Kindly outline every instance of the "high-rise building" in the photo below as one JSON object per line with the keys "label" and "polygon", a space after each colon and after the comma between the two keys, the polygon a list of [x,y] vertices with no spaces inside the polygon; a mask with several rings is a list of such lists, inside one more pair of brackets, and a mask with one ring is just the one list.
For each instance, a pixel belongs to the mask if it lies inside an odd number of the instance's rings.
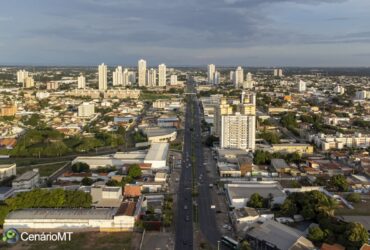
{"label": "high-rise building", "polygon": [[213,131],[214,135],[219,137],[220,136],[221,128],[221,117],[224,115],[232,114],[233,113],[233,109],[231,105],[229,105],[226,98],[224,97],[220,100],[219,104],[216,104],[214,108],[214,129]]}
{"label": "high-rise building", "polygon": [[171,75],[170,80],[170,85],[177,85],[178,83],[178,79],[177,75]]}
{"label": "high-rise building", "polygon": [[166,70],[167,72],[166,65],[164,64],[160,64],[158,67],[158,86],[166,86]]}
{"label": "high-rise building", "polygon": [[305,82],[301,80],[300,80],[298,84],[298,91],[301,92],[305,92],[306,90],[306,82]]}
{"label": "high-rise building", "polygon": [[77,79],[78,84],[78,88],[81,89],[87,88],[86,87],[86,78],[82,75],[80,75]]}
{"label": "high-rise building", "polygon": [[127,68],[123,70],[122,77],[122,82],[123,86],[127,86],[131,85],[129,79],[129,72]]}
{"label": "high-rise building", "polygon": [[78,111],[78,116],[81,117],[89,117],[95,114],[95,105],[92,103],[85,102],[80,105],[79,104]]}
{"label": "high-rise building", "polygon": [[146,86],[146,71],[147,64],[145,60],[141,59],[138,62],[138,86]]}
{"label": "high-rise building", "polygon": [[132,71],[128,71],[129,86],[130,85],[132,85],[136,83],[136,73]]}
{"label": "high-rise building", "polygon": [[123,85],[123,75],[122,66],[118,66],[113,73],[113,86]]}
{"label": "high-rise building", "polygon": [[98,70],[98,82],[99,90],[103,91],[107,89],[107,65],[103,64],[99,65]]}
{"label": "high-rise building", "polygon": [[239,149],[251,151],[255,151],[255,137],[256,127],[255,129],[256,121],[256,115],[244,115],[238,112],[231,115],[226,115],[222,116],[221,121],[221,135],[220,140],[221,148],[226,148]]}
{"label": "high-rise building", "polygon": [[274,69],[274,76],[277,77],[283,77],[283,70],[281,69]]}
{"label": "high-rise building", "polygon": [[23,84],[23,88],[31,88],[35,86],[34,79],[31,77],[28,76],[24,79]]}
{"label": "high-rise building", "polygon": [[356,91],[355,95],[355,99],[358,100],[365,100],[370,97],[370,93],[368,91],[364,90],[359,90],[361,91]]}
{"label": "high-rise building", "polygon": [[344,94],[345,90],[345,88],[339,85],[338,85],[334,88],[334,92],[341,95]]}
{"label": "high-rise building", "polygon": [[237,88],[241,87],[244,81],[244,71],[242,67],[240,66],[238,66],[234,74],[234,78],[232,79],[235,81],[233,81],[236,88]]}
{"label": "high-rise building", "polygon": [[147,71],[147,85],[148,87],[152,87],[157,85],[156,82],[156,70],[152,68],[151,69]]}
{"label": "high-rise building", "polygon": [[58,82],[52,81],[51,82],[47,82],[47,90],[55,90],[59,88],[59,86]]}
{"label": "high-rise building", "polygon": [[211,84],[214,84],[214,76],[216,69],[214,64],[210,64],[209,66],[208,64],[207,71],[207,82]]}
{"label": "high-rise building", "polygon": [[234,82],[235,75],[235,71],[230,71],[229,80],[232,82]]}
{"label": "high-rise building", "polygon": [[221,75],[220,77],[220,72],[216,71],[214,74],[213,84],[217,85],[220,84],[220,80],[222,79],[220,79]]}
{"label": "high-rise building", "polygon": [[29,75],[29,73],[25,70],[20,70],[18,71],[17,72],[17,83],[24,83],[25,77],[26,79]]}
{"label": "high-rise building", "polygon": [[246,76],[246,81],[243,82],[243,88],[253,88],[255,82],[253,80],[253,76],[249,71]]}

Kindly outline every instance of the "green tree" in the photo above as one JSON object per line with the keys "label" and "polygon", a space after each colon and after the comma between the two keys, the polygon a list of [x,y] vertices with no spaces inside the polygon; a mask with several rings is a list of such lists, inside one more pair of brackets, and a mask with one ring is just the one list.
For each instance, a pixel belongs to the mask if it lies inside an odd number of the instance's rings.
{"label": "green tree", "polygon": [[346,178],[342,175],[335,175],[330,178],[329,185],[332,188],[337,191],[344,192],[348,191],[349,187],[348,182],[347,184]]}
{"label": "green tree", "polygon": [[318,226],[314,226],[309,229],[309,233],[307,237],[308,239],[312,241],[316,244],[323,242],[325,240],[326,236],[325,232]]}
{"label": "green tree", "polygon": [[245,240],[240,243],[240,248],[238,249],[243,250],[252,250],[252,248],[249,243],[249,242]]}
{"label": "green tree", "polygon": [[253,193],[255,194],[252,194],[248,202],[247,201],[247,205],[248,207],[257,208],[262,208],[264,205],[264,198],[260,195],[257,193]]}
{"label": "green tree", "polygon": [[358,223],[351,223],[353,222],[347,224],[346,230],[344,234],[346,241],[346,246],[350,249],[360,249],[361,246],[368,241],[368,233],[367,231],[362,224]]}
{"label": "green tree", "polygon": [[108,186],[120,186],[121,185],[118,181],[114,180],[111,180],[107,181],[105,185]]}
{"label": "green tree", "polygon": [[349,201],[355,203],[359,203],[361,200],[361,195],[358,193],[351,193],[347,195],[346,198]]}
{"label": "green tree", "polygon": [[128,171],[128,175],[134,179],[136,179],[140,177],[142,173],[141,169],[140,169],[139,165],[135,164],[130,166]]}
{"label": "green tree", "polygon": [[293,215],[297,214],[298,208],[297,210],[297,206],[293,199],[291,199],[288,197],[281,206],[280,214],[284,216],[288,216],[292,217]]}
{"label": "green tree", "polygon": [[88,172],[90,167],[89,166],[88,164],[82,162],[78,162],[74,164],[73,164],[71,168],[74,173],[77,173]]}
{"label": "green tree", "polygon": [[84,177],[81,182],[82,185],[85,186],[91,186],[94,182],[91,178],[85,177]]}

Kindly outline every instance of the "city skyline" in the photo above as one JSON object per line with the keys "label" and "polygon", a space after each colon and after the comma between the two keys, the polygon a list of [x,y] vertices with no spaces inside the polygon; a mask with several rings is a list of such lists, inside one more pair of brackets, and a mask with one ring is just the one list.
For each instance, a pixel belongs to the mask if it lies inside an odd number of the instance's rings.
{"label": "city skyline", "polygon": [[3,55],[0,64],[9,65],[91,65],[97,62],[103,61],[110,65],[128,64],[133,65],[138,58],[143,57],[157,65],[165,61],[167,65],[181,66],[192,65],[198,66],[211,63],[227,66],[243,65],[258,66],[326,66],[330,67],[361,66],[369,66],[370,53],[367,9],[370,7],[370,3],[362,0],[345,0],[341,1],[321,0],[306,1],[302,3],[293,0],[265,1],[204,1],[194,0],[185,2],[161,0],[153,7],[147,0],[122,2],[113,0],[101,2],[90,0],[79,0],[72,3],[52,1],[21,1],[27,15],[19,7],[19,3],[6,2],[2,5],[0,25],[4,31],[1,36],[0,51]]}

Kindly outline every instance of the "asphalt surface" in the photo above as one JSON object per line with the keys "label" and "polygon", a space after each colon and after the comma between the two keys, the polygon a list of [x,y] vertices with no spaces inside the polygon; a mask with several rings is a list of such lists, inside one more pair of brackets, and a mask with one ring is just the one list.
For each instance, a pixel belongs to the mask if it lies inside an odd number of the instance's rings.
{"label": "asphalt surface", "polygon": [[[176,230],[175,249],[193,249],[193,217],[199,224],[200,230],[203,236],[212,247],[216,248],[221,236],[216,223],[215,209],[211,209],[212,201],[211,194],[212,188],[209,187],[210,182],[208,179],[205,167],[203,165],[203,148],[201,136],[201,119],[202,115],[199,106],[199,102],[196,95],[192,95],[187,99],[191,101],[187,103],[185,122],[184,143],[182,169],[179,186],[178,203],[178,209],[176,219]],[[195,180],[197,187],[198,195],[193,198],[196,208],[192,212],[192,168],[191,164],[192,148],[194,148],[195,164]],[[193,85],[188,85],[188,92],[195,93],[195,89]],[[190,220],[187,222],[187,215]],[[187,209],[183,209],[185,205]]]}
{"label": "asphalt surface", "polygon": [[191,117],[190,104],[186,108],[185,121],[184,142],[182,160],[182,169],[179,182],[179,189],[177,207],[177,212],[175,221],[176,225],[175,243],[175,250],[188,250],[193,249],[193,228],[192,189],[192,177],[191,154],[191,148],[192,144],[191,139]]}

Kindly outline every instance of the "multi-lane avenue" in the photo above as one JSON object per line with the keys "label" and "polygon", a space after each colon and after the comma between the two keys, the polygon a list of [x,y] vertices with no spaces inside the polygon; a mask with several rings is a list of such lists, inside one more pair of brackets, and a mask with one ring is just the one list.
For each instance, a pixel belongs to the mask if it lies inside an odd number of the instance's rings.
{"label": "multi-lane avenue", "polygon": [[[184,140],[182,168],[179,186],[177,213],[176,220],[176,245],[175,249],[193,249],[193,221],[199,223],[199,227],[203,237],[207,240],[208,244],[216,247],[221,236],[216,223],[215,211],[211,207],[212,203],[209,184],[210,184],[203,162],[203,149],[201,137],[201,112],[199,106],[199,102],[195,93],[195,88],[193,84],[189,84],[185,120],[185,125]],[[192,192],[196,193],[193,198]]]}

